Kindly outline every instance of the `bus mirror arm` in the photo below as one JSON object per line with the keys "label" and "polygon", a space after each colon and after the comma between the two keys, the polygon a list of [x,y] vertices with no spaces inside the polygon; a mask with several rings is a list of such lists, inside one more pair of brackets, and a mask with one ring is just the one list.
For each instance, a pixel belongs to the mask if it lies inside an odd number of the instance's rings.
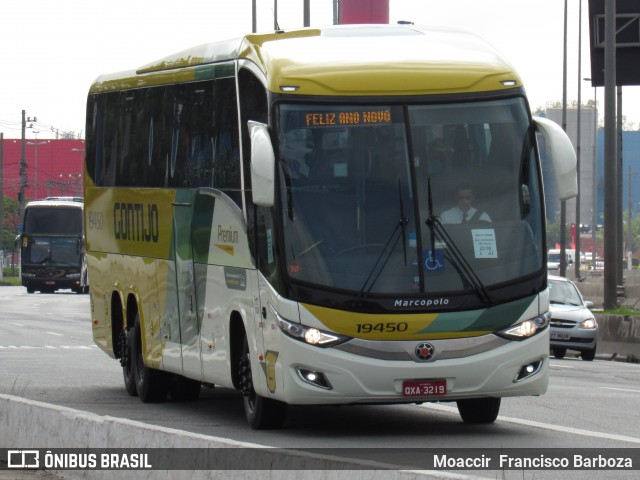
{"label": "bus mirror arm", "polygon": [[271,207],[274,205],[275,182],[275,156],[273,146],[269,134],[267,125],[253,121],[249,121],[248,124],[251,143],[251,182],[253,202],[258,206]]}

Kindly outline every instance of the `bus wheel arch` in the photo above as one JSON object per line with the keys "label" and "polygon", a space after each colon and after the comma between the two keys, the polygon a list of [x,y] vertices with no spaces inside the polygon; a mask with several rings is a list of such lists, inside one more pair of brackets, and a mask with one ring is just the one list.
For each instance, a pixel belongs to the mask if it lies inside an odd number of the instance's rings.
{"label": "bus wheel arch", "polygon": [[125,326],[124,322],[124,313],[122,309],[122,304],[118,294],[118,300],[120,315],[121,317],[119,330],[121,335],[120,354],[120,361],[123,371],[123,379],[127,393],[131,396],[137,396],[137,392],[134,374],[133,373],[133,363],[132,358],[133,348],[133,343],[134,339],[132,333],[132,329],[133,323],[129,317],[130,314],[133,309],[127,303],[127,321]]}
{"label": "bus wheel arch", "polygon": [[279,401],[264,397],[256,393],[254,389],[253,374],[251,363],[251,351],[248,338],[241,318],[238,314],[234,314],[231,319],[230,326],[230,342],[233,385],[241,391],[246,419],[250,426],[254,429],[273,429],[280,428],[285,421],[287,404]]}
{"label": "bus wheel arch", "polygon": [[125,334],[124,311],[120,295],[115,289],[112,293],[110,303],[112,338],[113,349],[115,358],[122,359],[125,346],[126,335]]}
{"label": "bus wheel arch", "polygon": [[127,318],[131,320],[132,327],[127,332],[127,337],[132,337],[128,343],[131,347],[130,354],[131,367],[130,372],[134,382],[137,395],[139,396],[143,403],[157,403],[162,402],[166,399],[169,389],[169,377],[165,372],[147,366],[144,361],[144,354],[142,341],[143,331],[139,311],[134,297],[134,301],[127,313]]}

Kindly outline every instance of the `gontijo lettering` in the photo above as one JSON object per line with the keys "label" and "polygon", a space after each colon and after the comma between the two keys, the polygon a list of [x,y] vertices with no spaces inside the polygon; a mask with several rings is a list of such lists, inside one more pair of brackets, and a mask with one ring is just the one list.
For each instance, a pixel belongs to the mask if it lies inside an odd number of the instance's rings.
{"label": "gontijo lettering", "polygon": [[114,203],[113,211],[114,227],[114,234],[116,239],[143,242],[150,242],[157,243],[159,238],[159,221],[158,208],[156,204],[128,203]]}

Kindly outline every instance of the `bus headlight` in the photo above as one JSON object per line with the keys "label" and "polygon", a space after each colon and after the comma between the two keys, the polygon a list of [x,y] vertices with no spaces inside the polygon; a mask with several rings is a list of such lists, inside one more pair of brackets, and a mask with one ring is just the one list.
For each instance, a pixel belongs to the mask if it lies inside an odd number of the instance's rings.
{"label": "bus headlight", "polygon": [[311,345],[322,347],[330,347],[349,340],[349,337],[345,337],[337,334],[324,331],[311,327],[307,327],[303,325],[291,322],[277,315],[278,324],[282,332],[295,339]]}
{"label": "bus headlight", "polygon": [[546,312],[546,313],[511,326],[499,332],[496,332],[496,334],[505,338],[513,340],[523,340],[531,337],[539,333],[548,327],[551,316],[550,312]]}

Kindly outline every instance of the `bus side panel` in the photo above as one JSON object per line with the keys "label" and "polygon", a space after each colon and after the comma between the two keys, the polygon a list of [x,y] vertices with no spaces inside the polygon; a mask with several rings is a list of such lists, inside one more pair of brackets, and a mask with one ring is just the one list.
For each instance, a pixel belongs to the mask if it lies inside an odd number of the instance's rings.
{"label": "bus side panel", "polygon": [[[157,304],[157,288],[156,273],[158,260],[145,257],[114,255],[114,257],[119,257],[118,261],[123,267],[122,278],[128,279],[128,283],[122,286],[125,299],[132,295],[134,296],[139,315],[142,335],[142,347],[146,365],[153,368],[160,368],[163,353]],[[129,323],[128,328],[133,327],[131,323],[135,317],[133,312],[125,312]],[[125,301],[125,306],[129,303]]]}
{"label": "bus side panel", "polygon": [[162,369],[173,373],[182,374],[182,349],[180,341],[180,322],[178,308],[175,263],[173,260],[159,260],[156,279],[157,283],[158,298],[161,303],[159,323],[160,321],[159,339],[162,345]]}
{"label": "bus side panel", "polygon": [[[134,295],[139,313],[143,331],[143,347],[147,364],[155,368],[160,368],[162,356],[162,327],[172,322],[165,317],[175,315],[175,273],[171,274],[171,248],[173,223],[172,219],[175,190],[100,188],[88,185],[85,191],[86,242],[89,276],[92,280],[91,296],[94,337],[97,344],[114,358],[117,350],[113,344],[113,306],[123,310],[123,323],[132,322],[135,317],[126,313],[128,295]],[[120,305],[112,305],[113,292],[118,292]]]}
{"label": "bus side panel", "polygon": [[[255,270],[215,265],[207,265],[205,296],[202,312],[201,344],[202,348],[203,380],[232,388],[231,373],[231,340],[230,323],[232,318],[237,315],[243,320],[245,330],[250,347],[252,360],[257,359],[257,352],[262,353],[262,337],[258,322],[259,312],[254,295],[255,287]],[[259,368],[257,362],[253,368]]]}
{"label": "bus side panel", "polygon": [[231,387],[231,340],[230,322],[242,319],[251,350],[251,359],[257,358],[256,352],[261,351],[262,335],[256,335],[256,319],[260,318],[255,283],[255,266],[249,250],[246,223],[239,207],[223,192],[211,189],[201,189],[195,198],[192,228],[193,254],[200,337],[203,380]]}
{"label": "bus side panel", "polygon": [[112,277],[106,273],[110,270],[109,255],[98,252],[87,252],[87,262],[91,277],[91,288],[90,293],[91,315],[93,337],[96,344],[111,357],[115,357],[112,338],[111,305],[111,293],[113,289]]}

